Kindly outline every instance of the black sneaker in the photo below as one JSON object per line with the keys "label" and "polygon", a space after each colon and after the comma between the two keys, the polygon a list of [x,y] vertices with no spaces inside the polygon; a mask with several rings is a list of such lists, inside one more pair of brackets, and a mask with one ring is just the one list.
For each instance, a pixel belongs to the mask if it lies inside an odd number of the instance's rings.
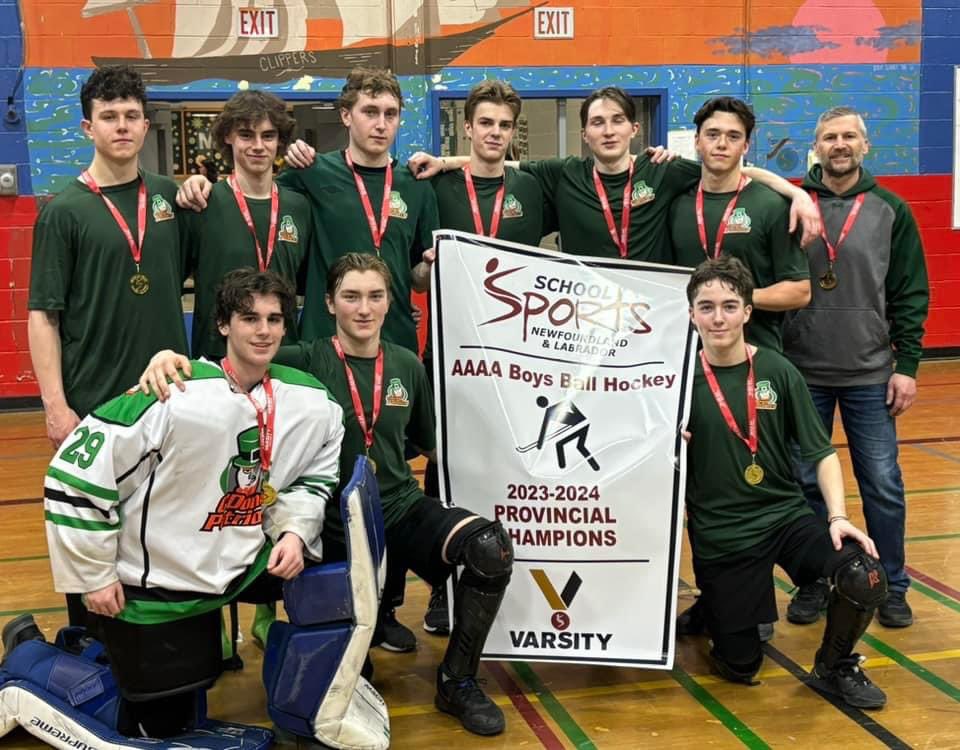
{"label": "black sneaker", "polygon": [[839,660],[832,670],[828,670],[821,664],[817,664],[812,674],[815,685],[828,692],[842,698],[847,704],[857,708],[874,709],[883,707],[886,702],[886,694],[874,684],[860,667],[865,658],[855,652],[848,657]]}
{"label": "black sneaker", "polygon": [[760,641],[764,643],[769,642],[773,638],[775,630],[774,623],[770,622],[771,623],[761,623],[757,625],[758,634]]}
{"label": "black sneaker", "polygon": [[4,659],[19,645],[27,641],[34,640],[46,641],[45,637],[36,624],[32,614],[23,614],[5,623],[2,632],[2,640],[4,651]]}
{"label": "black sneaker", "polygon": [[446,677],[440,668],[437,677],[437,693],[435,697],[435,706],[441,711],[456,717],[460,720],[465,729],[475,734],[486,736],[502,733],[505,728],[505,720],[502,710],[485,694],[476,678],[472,677],[459,681]]}
{"label": "black sneaker", "polygon": [[913,624],[913,613],[905,598],[906,591],[889,591],[883,604],[879,606],[875,617],[881,625],[891,628],[904,628]]}
{"label": "black sneaker", "polygon": [[414,651],[417,646],[416,638],[412,631],[397,620],[395,609],[391,609],[386,614],[379,633],[382,637],[378,645],[386,650],[398,653],[405,653]]}
{"label": "black sneaker", "polygon": [[681,636],[700,635],[706,632],[705,620],[701,603],[699,597],[691,606],[678,615],[676,622],[676,633]]}
{"label": "black sneaker", "polygon": [[812,624],[818,620],[822,611],[826,609],[830,590],[829,585],[823,578],[814,583],[800,586],[787,608],[787,618],[789,622],[796,624]]}
{"label": "black sneaker", "polygon": [[432,588],[427,610],[424,616],[423,629],[430,634],[440,636],[448,636],[450,632],[449,621],[449,614],[446,583]]}

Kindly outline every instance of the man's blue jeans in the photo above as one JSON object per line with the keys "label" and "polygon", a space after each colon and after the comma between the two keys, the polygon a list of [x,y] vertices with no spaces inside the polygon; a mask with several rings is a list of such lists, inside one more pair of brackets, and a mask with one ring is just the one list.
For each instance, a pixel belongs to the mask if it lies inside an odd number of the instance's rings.
{"label": "man's blue jeans", "polygon": [[[875,543],[888,579],[889,591],[907,591],[910,580],[904,568],[904,542],[906,509],[904,485],[899,465],[895,419],[889,415],[886,402],[886,383],[874,385],[844,387],[808,386],[814,403],[828,433],[831,437],[835,410],[838,405],[850,452],[855,477],[859,487],[868,533]],[[813,464],[798,462],[798,474],[805,497],[816,513],[826,518],[827,510],[816,481],[816,470]]]}

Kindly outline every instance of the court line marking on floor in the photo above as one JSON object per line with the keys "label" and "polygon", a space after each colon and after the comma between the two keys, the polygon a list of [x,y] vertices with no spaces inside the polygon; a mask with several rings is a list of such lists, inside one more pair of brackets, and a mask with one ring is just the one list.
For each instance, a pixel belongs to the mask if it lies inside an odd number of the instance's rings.
{"label": "court line marking on floor", "polygon": [[912,583],[919,591],[956,611],[960,612],[960,591],[911,566],[905,566],[906,572],[914,579]]}
{"label": "court line marking on floor", "polygon": [[[868,633],[864,633],[861,640],[917,677],[954,700],[960,702],[960,689],[921,665],[918,661],[907,656],[880,639]],[[795,588],[775,575],[774,579],[775,585],[783,591],[789,593]]]}
{"label": "court line marking on floor", "polygon": [[747,747],[756,750],[770,749],[769,745],[764,741],[710,693],[701,683],[678,666],[670,672],[674,679],[695,699],[710,713],[717,719]]}
{"label": "court line marking on floor", "polygon": [[834,695],[817,685],[810,672],[804,669],[785,654],[770,643],[763,644],[764,653],[785,669],[801,683],[850,719],[865,731],[892,750],[908,750],[912,747],[865,711],[851,706],[838,696]]}
{"label": "court line marking on floor", "polygon": [[506,671],[501,662],[490,662],[486,665],[488,670],[494,677],[515,708],[546,750],[565,750],[564,746],[553,730],[536,709],[522,690]]}
{"label": "court line marking on floor", "polygon": [[573,718],[554,694],[545,684],[527,662],[511,662],[511,667],[524,684],[527,690],[535,695],[559,727],[577,750],[596,750],[596,746],[583,729]]}

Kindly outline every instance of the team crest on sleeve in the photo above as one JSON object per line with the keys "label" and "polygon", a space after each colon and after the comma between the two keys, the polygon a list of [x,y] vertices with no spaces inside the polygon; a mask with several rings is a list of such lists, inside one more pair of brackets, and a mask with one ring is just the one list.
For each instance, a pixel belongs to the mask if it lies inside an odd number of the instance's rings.
{"label": "team crest on sleeve", "polygon": [[504,201],[502,211],[502,215],[504,219],[517,218],[523,218],[523,209],[522,204],[513,193],[507,195]]}
{"label": "team crest on sleeve", "polygon": [[755,388],[756,405],[758,409],[771,410],[776,410],[778,401],[778,397],[769,380],[757,381]]}
{"label": "team crest on sleeve", "polygon": [[220,476],[220,486],[223,493],[214,511],[208,513],[207,518],[200,531],[210,532],[228,527],[260,526],[262,522],[263,503],[262,488],[267,479],[262,470],[260,459],[259,427],[252,427],[237,435],[237,454],[232,456]]}
{"label": "team crest on sleeve", "polygon": [[631,206],[634,207],[640,206],[655,200],[655,191],[642,180],[634,184],[631,196]]}
{"label": "team crest on sleeve", "polygon": [[160,222],[174,219],[175,218],[172,206],[161,194],[155,194],[151,200],[151,205],[153,217],[155,222]]}
{"label": "team crest on sleeve", "polygon": [[404,407],[409,407],[409,394],[399,378],[392,378],[387,387],[385,398],[385,402],[387,406]]}
{"label": "team crest on sleeve", "polygon": [[737,207],[733,212],[727,224],[726,232],[734,234],[746,234],[751,232],[752,221],[747,213],[746,209],[742,207]]}
{"label": "team crest on sleeve", "polygon": [[290,215],[283,215],[278,232],[278,240],[290,243],[298,243],[299,239],[299,234],[298,229],[293,219]]}
{"label": "team crest on sleeve", "polygon": [[408,207],[401,195],[398,191],[391,191],[390,198],[389,216],[392,218],[403,219],[408,219]]}

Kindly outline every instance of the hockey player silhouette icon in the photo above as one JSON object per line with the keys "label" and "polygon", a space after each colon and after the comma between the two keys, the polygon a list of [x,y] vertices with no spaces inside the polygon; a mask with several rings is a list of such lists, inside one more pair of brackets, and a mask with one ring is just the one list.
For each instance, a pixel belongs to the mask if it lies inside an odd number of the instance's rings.
{"label": "hockey player silhouette icon", "polygon": [[[561,469],[566,469],[565,446],[575,440],[577,449],[595,471],[599,471],[599,465],[586,446],[586,439],[590,424],[583,412],[573,404],[572,400],[565,400],[550,404],[546,397],[540,395],[536,400],[537,405],[545,410],[537,442],[516,448],[518,452],[525,453],[534,448],[542,450],[547,441],[558,438],[555,442],[558,464]],[[552,423],[559,425],[553,432],[548,432]]]}

